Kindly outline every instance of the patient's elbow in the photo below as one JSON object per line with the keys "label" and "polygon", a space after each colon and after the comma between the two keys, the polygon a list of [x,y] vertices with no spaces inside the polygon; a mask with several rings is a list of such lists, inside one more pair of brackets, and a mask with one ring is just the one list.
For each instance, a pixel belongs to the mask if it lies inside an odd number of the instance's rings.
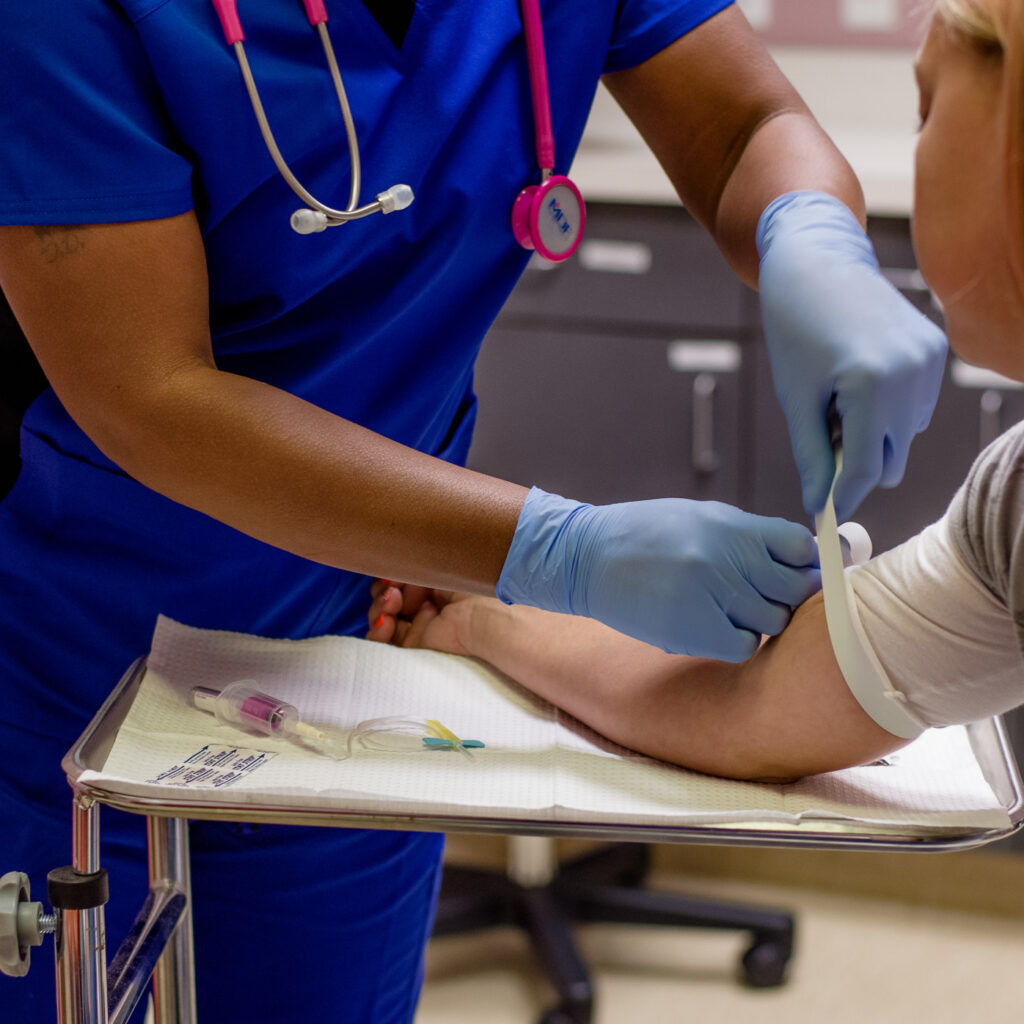
{"label": "patient's elbow", "polygon": [[723,778],[766,784],[787,784],[795,782],[807,776],[820,773],[785,761],[768,762],[758,759],[745,758],[741,756],[730,759],[710,772]]}
{"label": "patient's elbow", "polygon": [[887,743],[861,746],[856,749],[817,749],[795,750],[767,757],[747,752],[737,752],[712,773],[727,778],[769,784],[790,784],[808,777],[878,763],[882,757],[908,743],[892,736]]}
{"label": "patient's elbow", "polygon": [[744,778],[744,781],[756,782],[766,784],[777,784],[781,785],[794,783],[807,776],[797,774],[791,775],[772,774],[755,774]]}

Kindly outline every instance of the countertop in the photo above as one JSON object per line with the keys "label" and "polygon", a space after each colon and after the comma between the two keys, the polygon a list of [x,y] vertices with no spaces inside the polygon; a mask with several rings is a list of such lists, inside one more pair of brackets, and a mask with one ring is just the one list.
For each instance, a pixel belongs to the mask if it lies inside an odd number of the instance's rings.
{"label": "countertop", "polygon": [[[908,50],[873,51],[864,49],[773,47],[773,56],[857,173],[864,189],[869,214],[903,216],[910,213],[912,198],[913,156],[917,118],[917,97],[912,68],[913,52]],[[602,86],[599,91],[571,173],[587,200],[677,205],[679,201],[669,181],[635,129]]]}

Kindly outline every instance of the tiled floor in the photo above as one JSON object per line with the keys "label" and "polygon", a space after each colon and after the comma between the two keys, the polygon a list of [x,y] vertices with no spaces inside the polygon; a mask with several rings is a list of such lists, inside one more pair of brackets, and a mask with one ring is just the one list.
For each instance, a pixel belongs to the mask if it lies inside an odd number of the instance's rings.
{"label": "tiled floor", "polygon": [[[1024,919],[908,905],[860,896],[762,884],[689,880],[685,886],[674,876],[651,878],[654,885],[790,908],[797,913],[798,945],[788,983],[780,989],[746,990],[735,982],[735,966],[745,943],[738,936],[593,924],[579,930],[580,943],[595,977],[598,1003],[594,1024],[668,1024],[672,1022],[784,1024],[1018,1024],[1024,1020]],[[433,943],[428,956],[428,977],[416,1024],[535,1024],[553,997],[521,935],[510,928],[480,936],[447,938]]]}

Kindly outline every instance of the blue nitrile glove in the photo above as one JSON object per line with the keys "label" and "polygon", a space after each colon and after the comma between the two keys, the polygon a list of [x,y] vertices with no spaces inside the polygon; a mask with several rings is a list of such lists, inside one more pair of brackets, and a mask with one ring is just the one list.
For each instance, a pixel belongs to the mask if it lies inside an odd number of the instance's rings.
{"label": "blue nitrile glove", "polygon": [[586,505],[533,488],[527,497],[496,590],[502,601],[595,618],[620,631],[671,652],[739,661],[753,655],[763,634],[778,634],[790,619],[791,610],[820,588],[816,545],[808,529],[781,519],[757,517],[721,503],[669,498],[600,506]]}
{"label": "blue nitrile glove", "polygon": [[825,412],[834,393],[842,426],[844,468],[834,493],[837,519],[843,522],[875,486],[893,487],[902,479],[911,440],[928,425],[941,384],[947,348],[943,333],[899,293],[880,272],[872,244],[849,209],[834,196],[812,191],[787,193],[773,201],[761,215],[757,232],[763,325],[775,389],[787,420],[790,438],[802,484],[803,504],[810,515],[823,509],[835,469]]}

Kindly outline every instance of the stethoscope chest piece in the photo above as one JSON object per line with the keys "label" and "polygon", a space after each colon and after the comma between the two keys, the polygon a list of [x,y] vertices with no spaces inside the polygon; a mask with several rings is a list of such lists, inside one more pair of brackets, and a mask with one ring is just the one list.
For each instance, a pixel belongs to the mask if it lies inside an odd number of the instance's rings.
{"label": "stethoscope chest piece", "polygon": [[548,261],[558,262],[566,260],[574,253],[581,239],[585,223],[585,208],[582,196],[576,185],[565,175],[550,175],[539,185],[528,186],[521,191],[514,202],[512,213],[512,229],[518,243],[525,248],[535,250]]}

